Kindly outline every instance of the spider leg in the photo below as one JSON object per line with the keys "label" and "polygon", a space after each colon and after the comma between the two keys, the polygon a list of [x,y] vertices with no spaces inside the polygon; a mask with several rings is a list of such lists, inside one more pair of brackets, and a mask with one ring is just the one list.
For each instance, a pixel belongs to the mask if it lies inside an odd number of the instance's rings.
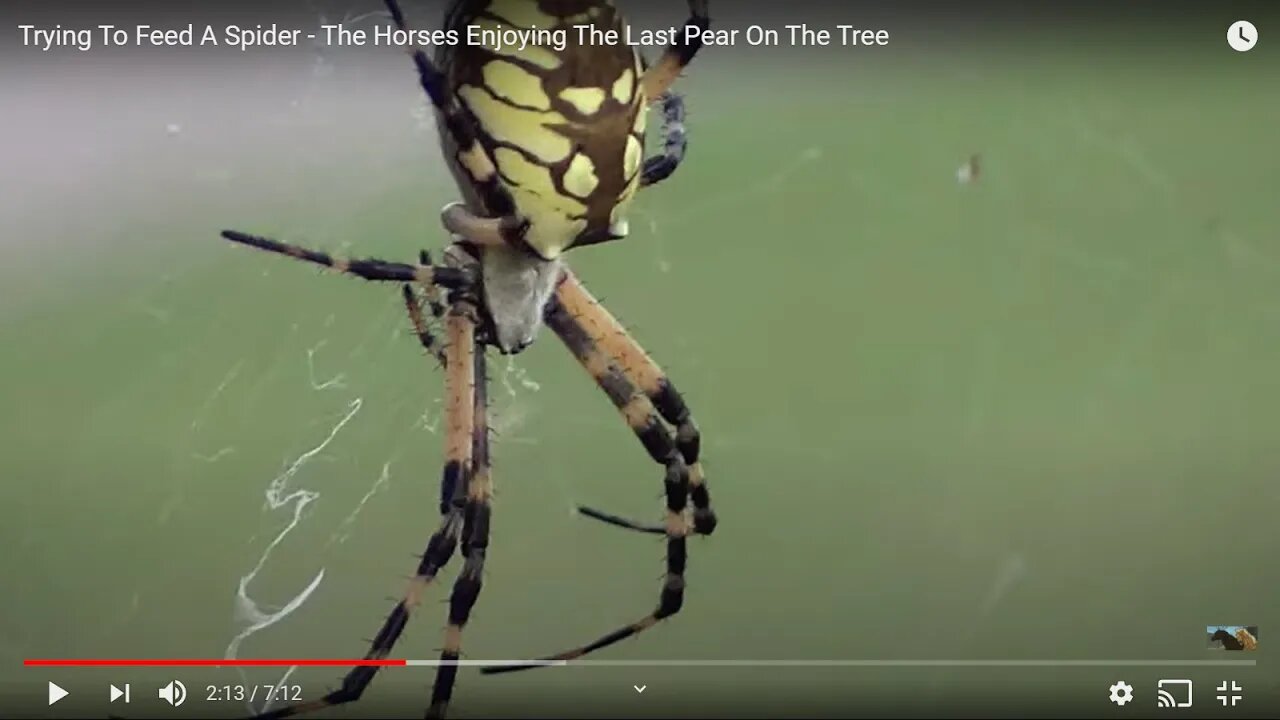
{"label": "spider leg", "polygon": [[[697,424],[681,394],[659,366],[621,324],[581,283],[571,271],[566,270],[555,296],[582,327],[595,345],[607,353],[626,378],[645,393],[664,420],[676,429],[676,444],[689,470],[690,495],[693,505],[693,529],[698,534],[709,535],[714,531],[717,521],[700,458],[701,438]],[[666,532],[662,525],[647,525],[589,508],[579,507],[582,514],[622,527],[653,533]]]}
{"label": "spider leg", "polygon": [[427,718],[444,718],[455,685],[461,648],[461,637],[482,588],[484,568],[489,541],[492,491],[487,413],[487,371],[483,345],[476,337],[476,307],[465,301],[456,305],[447,320],[450,327],[449,363],[446,368],[450,378],[449,400],[451,416],[466,424],[467,430],[464,437],[463,425],[451,429],[450,453],[466,453],[467,489],[461,507],[464,520],[462,532],[462,553],[464,564],[456,580],[450,597],[445,639]]}
{"label": "spider leg", "polygon": [[[588,324],[598,319],[582,313],[580,299],[568,291],[558,291],[549,305],[546,321],[620,411],[653,460],[665,467],[666,518],[662,531],[666,536],[666,575],[657,607],[644,617],[582,646],[528,663],[486,667],[481,670],[485,674],[505,673],[544,666],[548,661],[575,659],[635,635],[678,613],[682,607],[687,559],[686,539],[691,527],[685,517],[692,481],[691,473],[682,451],[663,423],[656,405],[644,389],[631,381],[614,360],[604,344],[594,339]],[[562,287],[575,281],[567,273]],[[644,528],[636,523],[629,527]],[[696,439],[690,447],[696,450]],[[665,403],[668,396],[660,394]]]}
{"label": "spider leg", "polygon": [[364,259],[353,259],[341,257],[264,237],[252,235],[232,230],[223,230],[221,236],[230,241],[323,266],[339,272],[374,281],[416,282],[426,287],[439,286],[454,289],[462,288],[471,284],[472,278],[467,272],[458,268],[425,264],[415,265],[370,258]]}
{"label": "spider leg", "polygon": [[[455,553],[461,538],[466,565],[454,586],[442,661],[458,659],[458,640],[480,586],[478,573],[482,570],[488,530],[488,436],[481,443],[476,421],[478,409],[483,405],[484,395],[476,389],[477,371],[484,371],[475,342],[474,308],[465,299],[452,306],[446,317],[446,460],[441,478],[440,525],[428,542],[420,562],[403,595],[375,637],[365,659],[387,658],[428,588]],[[262,714],[258,718],[282,718],[358,700],[376,675],[379,666],[358,666],[345,675],[341,687],[316,700],[284,707]],[[442,664],[438,670],[432,698],[432,712],[444,713],[457,672],[457,665]],[[480,458],[481,473],[472,473],[476,458]]]}
{"label": "spider leg", "polygon": [[[403,298],[413,326],[420,343],[427,352],[435,358],[442,367],[446,366],[447,359],[444,348],[440,344],[439,339],[431,332],[423,313],[423,301],[420,301],[411,284],[404,284],[402,288]],[[434,312],[437,308],[429,296],[423,300],[431,307],[434,317],[439,318],[441,313]]]}
{"label": "spider leg", "polygon": [[[438,320],[443,317],[445,310],[445,306],[441,298],[440,286],[436,285],[426,285],[424,289],[425,298],[430,309],[433,318]],[[419,265],[432,266],[433,264],[430,253],[424,249],[419,251]]]}
{"label": "spider leg", "polygon": [[[432,330],[424,313],[424,305],[431,315],[431,321],[436,322],[443,320],[446,310],[441,286],[436,284],[423,285],[421,289],[421,298],[412,284],[407,283],[402,286],[402,295],[416,335],[424,349],[435,358],[442,368],[448,364],[444,347],[439,338]],[[444,250],[444,262],[447,267],[465,272],[477,271],[476,262],[462,246],[454,244]],[[432,266],[433,262],[428,250],[421,250],[419,256],[419,265]]]}
{"label": "spider leg", "polygon": [[469,210],[464,203],[455,202],[445,206],[441,213],[441,221],[448,231],[477,245],[486,246],[501,246],[518,244],[523,237],[529,225],[528,221],[512,214],[494,218],[482,217]]}
{"label": "spider leg", "polygon": [[640,183],[641,187],[651,186],[668,178],[678,167],[683,160],[687,149],[687,142],[684,123],[685,114],[683,98],[674,92],[667,92],[662,100],[664,146],[661,153],[645,159],[642,170]]}
{"label": "spider leg", "polygon": [[[457,147],[457,160],[474,181],[484,205],[498,217],[488,218],[477,215],[461,203],[447,204],[440,215],[446,229],[478,245],[519,244],[529,224],[516,215],[514,201],[501,184],[494,161],[477,137],[472,116],[449,91],[446,77],[420,47],[410,46],[406,50],[415,64],[421,86]],[[384,0],[395,25],[401,30],[409,29],[397,0]]]}
{"label": "spider leg", "polygon": [[[662,98],[703,45],[701,33],[694,40],[686,42],[683,28],[681,28],[677,40],[664,53],[658,61],[647,69],[641,80],[641,86],[646,97],[653,103]],[[684,26],[695,26],[704,32],[709,26],[708,7],[709,0],[689,0],[690,15]]]}

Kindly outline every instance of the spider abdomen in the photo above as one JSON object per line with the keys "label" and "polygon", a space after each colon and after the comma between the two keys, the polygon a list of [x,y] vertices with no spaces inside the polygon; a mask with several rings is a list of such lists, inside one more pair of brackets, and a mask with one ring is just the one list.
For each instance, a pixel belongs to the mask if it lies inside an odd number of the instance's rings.
{"label": "spider abdomen", "polygon": [[[523,241],[543,259],[553,259],[572,247],[626,236],[625,209],[639,185],[642,164],[646,101],[639,82],[643,64],[636,48],[621,42],[591,41],[592,30],[625,36],[625,20],[609,0],[459,0],[448,20],[463,41],[449,48],[442,59],[453,93],[474,121],[477,138],[490,161],[479,163],[454,155],[455,176],[474,187],[485,180],[479,173],[496,170],[498,181],[513,201],[515,213],[528,222]],[[492,215],[496,208],[477,208]]]}

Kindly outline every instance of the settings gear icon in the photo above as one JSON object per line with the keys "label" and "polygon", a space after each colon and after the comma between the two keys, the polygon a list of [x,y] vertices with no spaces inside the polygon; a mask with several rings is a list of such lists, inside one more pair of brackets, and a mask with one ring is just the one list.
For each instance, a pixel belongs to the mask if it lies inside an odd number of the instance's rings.
{"label": "settings gear icon", "polygon": [[1110,701],[1118,706],[1122,706],[1133,700],[1133,687],[1124,681],[1120,681],[1110,686]]}

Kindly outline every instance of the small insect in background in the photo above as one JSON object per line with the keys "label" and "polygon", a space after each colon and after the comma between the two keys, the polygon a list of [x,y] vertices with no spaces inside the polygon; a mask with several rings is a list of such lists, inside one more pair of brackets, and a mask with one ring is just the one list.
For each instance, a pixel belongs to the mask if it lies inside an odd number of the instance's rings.
{"label": "small insect in background", "polygon": [[[221,233],[227,240],[312,263],[368,280],[401,283],[405,304],[421,345],[444,366],[445,448],[438,525],[404,594],[372,641],[366,660],[386,659],[430,585],[460,547],[463,565],[451,592],[444,641],[427,717],[443,717],[452,698],[461,652],[461,634],[480,595],[489,542],[492,493],[487,392],[487,348],[509,355],[525,350],[545,325],[558,337],[616,407],[653,461],[663,468],[665,519],[651,525],[582,506],[581,513],[618,527],[666,536],[666,572],[656,609],[592,642],[527,663],[482,668],[485,674],[512,672],[574,659],[631,637],[678,613],[683,605],[688,535],[709,535],[717,524],[700,458],[700,433],[684,400],[667,376],[608,310],[588,292],[564,261],[566,251],[627,236],[626,210],[638,190],[666,180],[678,168],[686,149],[683,100],[670,89],[698,51],[709,24],[706,0],[688,0],[690,15],[675,42],[652,64],[627,43],[577,45],[575,25],[625,34],[626,22],[610,0],[455,0],[447,6],[444,28],[467,38],[468,27],[480,31],[514,27],[569,31],[570,43],[490,44],[438,44],[434,59],[415,47],[409,50],[421,85],[434,108],[442,151],[463,197],[442,210],[442,224],[452,237],[438,264],[423,250],[417,263],[344,258],[232,229]],[[375,664],[353,668],[340,687],[324,697],[271,711],[262,717],[283,717],[359,699],[379,669]],[[663,141],[659,155],[643,156],[648,107],[661,108]],[[413,35],[396,0],[385,1],[397,29]]]}
{"label": "small insect in background", "polygon": [[973,184],[977,182],[981,173],[981,169],[980,156],[975,153],[970,156],[968,160],[957,169],[956,174],[957,182],[963,185]]}

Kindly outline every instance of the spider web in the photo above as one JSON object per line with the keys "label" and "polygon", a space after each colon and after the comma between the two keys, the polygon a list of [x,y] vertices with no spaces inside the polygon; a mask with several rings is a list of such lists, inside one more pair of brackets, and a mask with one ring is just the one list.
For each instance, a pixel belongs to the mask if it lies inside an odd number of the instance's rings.
{"label": "spider web", "polygon": [[[328,492],[307,482],[309,469],[341,453],[339,440],[377,411],[359,392],[364,379],[352,372],[334,371],[317,374],[317,356],[329,341],[322,339],[301,353],[293,352],[297,370],[305,370],[310,392],[337,395],[338,411],[313,424],[315,437],[307,448],[285,463],[283,469],[267,480],[262,488],[263,502],[261,512],[278,518],[278,526],[245,573],[236,582],[232,613],[235,630],[222,655],[230,660],[238,657],[245,643],[256,635],[283,623],[312,599],[325,580],[327,568],[322,566],[291,596],[282,602],[268,603],[254,590],[273,573],[273,568],[283,572],[291,561],[273,559],[278,550],[292,556],[318,554],[344,542],[361,530],[359,516],[392,481],[399,450],[382,464],[377,474],[336,524],[327,530],[327,538],[317,543],[315,528],[308,532],[305,526],[324,521],[307,511],[324,499]],[[536,443],[535,439],[520,436],[517,431],[526,425],[533,411],[529,396],[541,388],[512,357],[505,363],[493,363],[493,429],[503,442]],[[438,395],[425,402],[421,412],[396,447],[405,447],[422,433],[438,435],[441,424],[440,399]],[[402,351],[412,338],[397,328],[390,335],[390,344]],[[275,683],[283,686],[296,668],[290,667]],[[238,373],[229,373],[221,387],[238,377]],[[249,711],[262,713],[271,707],[267,704]],[[200,459],[215,463],[219,453]],[[399,323],[397,312],[384,314]],[[220,454],[227,455],[234,449],[224,449]],[[210,404],[220,391],[215,389]],[[295,540],[295,533],[306,536]],[[284,549],[293,543],[293,551]]]}
{"label": "spider web", "polygon": [[[379,531],[376,525],[360,522],[395,482],[403,450],[423,447],[423,435],[438,436],[442,428],[440,389],[389,403],[375,400],[369,389],[376,378],[377,357],[418,349],[397,292],[381,286],[388,298],[357,342],[338,341],[338,333],[350,330],[351,317],[296,323],[282,335],[266,361],[255,365],[248,355],[232,363],[222,374],[209,379],[211,388],[195,413],[183,440],[173,451],[174,478],[188,477],[187,467],[221,464],[248,452],[249,446],[215,439],[214,417],[234,393],[254,397],[271,384],[299,382],[315,401],[316,415],[286,437],[279,468],[266,471],[257,482],[260,504],[244,512],[261,512],[263,532],[247,540],[250,549],[241,573],[230,581],[230,632],[221,656],[231,659],[253,654],[252,645],[273,633],[297,633],[297,613],[322,598],[325,584],[345,572],[334,551],[359,534]],[[536,411],[533,400],[541,385],[512,357],[490,361],[491,427],[499,443],[537,444],[537,439],[520,435]],[[282,125],[301,124],[322,110],[334,78],[341,75],[348,56],[340,49],[317,43],[305,78],[266,112]],[[350,476],[343,487],[331,487],[323,480],[325,467],[339,462],[355,465],[360,434],[403,416],[411,419],[394,430],[393,451],[364,477]],[[179,281],[195,264],[139,292],[132,305],[159,323],[169,323],[175,312],[165,308],[164,296],[180,287]],[[362,3],[334,12],[310,1],[317,25],[339,22],[350,28],[384,21],[386,13],[376,4]],[[426,100],[416,92],[404,119],[413,132],[435,135],[434,119]],[[159,523],[166,523],[189,497],[189,486],[178,480],[160,510]],[[195,139],[203,129],[173,119],[162,123],[163,134],[178,141]],[[234,328],[234,316],[225,300],[214,313],[218,325]],[[264,263],[261,275],[307,272],[291,264],[286,268]],[[292,666],[268,681],[282,687],[298,669]],[[245,703],[250,714],[269,711],[274,702]],[[243,423],[232,438],[255,432]],[[230,183],[233,171],[208,179]],[[435,388],[440,388],[440,372],[434,372]],[[310,235],[317,244],[326,245],[326,239]],[[247,684],[245,669],[236,669]],[[365,650],[356,644],[350,654]]]}

